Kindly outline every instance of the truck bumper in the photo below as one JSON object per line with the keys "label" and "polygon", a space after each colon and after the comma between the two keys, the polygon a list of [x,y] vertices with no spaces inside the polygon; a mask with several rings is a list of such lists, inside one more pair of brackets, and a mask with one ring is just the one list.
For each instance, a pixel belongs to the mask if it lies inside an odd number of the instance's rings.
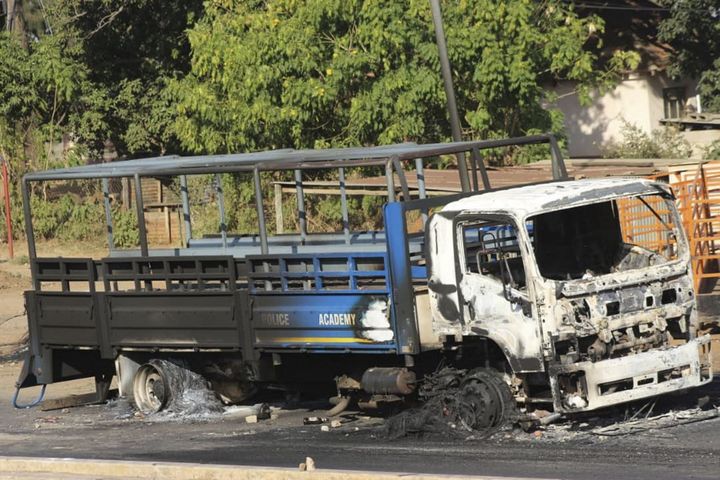
{"label": "truck bumper", "polygon": [[583,362],[560,366],[551,377],[555,402],[555,411],[570,413],[593,410],[622,403],[700,386],[710,382],[713,374],[711,366],[710,345],[710,335],[705,335],[680,346],[660,349],[623,357],[596,362]]}

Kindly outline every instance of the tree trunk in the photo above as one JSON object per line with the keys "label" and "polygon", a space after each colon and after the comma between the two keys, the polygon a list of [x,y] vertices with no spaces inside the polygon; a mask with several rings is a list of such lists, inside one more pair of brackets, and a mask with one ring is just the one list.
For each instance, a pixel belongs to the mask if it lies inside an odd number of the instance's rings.
{"label": "tree trunk", "polygon": [[7,13],[6,20],[6,29],[8,32],[12,32],[18,35],[24,47],[27,48],[27,40],[22,1],[20,0],[5,0]]}

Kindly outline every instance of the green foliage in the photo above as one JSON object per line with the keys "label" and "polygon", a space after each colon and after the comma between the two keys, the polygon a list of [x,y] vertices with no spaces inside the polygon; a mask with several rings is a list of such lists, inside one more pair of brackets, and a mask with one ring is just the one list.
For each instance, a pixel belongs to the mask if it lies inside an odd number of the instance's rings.
{"label": "green foliage", "polygon": [[702,73],[699,84],[699,89],[704,109],[710,111],[720,113],[720,58],[717,58],[710,68]]}
{"label": "green foliage", "polygon": [[[204,17],[189,31],[193,62],[190,74],[170,86],[178,98],[176,130],[183,146],[195,152],[227,152],[284,147],[316,147],[389,143],[408,140],[421,141],[447,140],[450,136],[445,110],[445,99],[429,5],[426,0],[371,2],[356,0],[277,0],[266,2],[208,0]],[[637,57],[620,51],[604,73],[595,69],[596,57],[588,42],[598,47],[597,37],[603,30],[603,21],[596,16],[579,18],[567,3],[559,1],[533,2],[528,0],[444,2],[450,60],[453,67],[460,112],[465,112],[466,137],[493,137],[522,134],[532,129],[543,131],[560,129],[562,118],[543,108],[545,82],[563,79],[576,80],[584,91],[594,86],[608,86],[618,71],[634,62]]]}
{"label": "green foliage", "polygon": [[[28,171],[102,160],[110,145],[121,158],[189,151],[208,153],[288,147],[304,148],[376,144],[406,141],[442,141],[450,138],[434,31],[427,0],[373,2],[360,0],[219,0],[172,2],[157,0],[24,0],[24,30],[0,34],[0,153],[12,161],[14,220],[21,232],[19,178]],[[461,0],[442,3],[449,51],[466,138],[489,138],[563,129],[560,112],[543,107],[553,100],[543,87],[557,80],[575,80],[584,99],[591,88],[608,88],[623,70],[638,63],[636,54],[618,51],[602,70],[597,68],[604,22],[596,16],[578,17],[571,4],[560,0]],[[101,204],[82,204],[64,196],[50,206],[37,204],[39,236],[82,239],[99,231]],[[256,220],[253,188],[242,175],[222,175],[229,231],[253,231]],[[192,194],[196,234],[219,232],[217,206],[210,180],[204,179]],[[312,230],[325,231],[339,226],[338,198],[325,197],[308,206]],[[372,228],[381,199],[350,199],[351,224]],[[115,239],[119,246],[136,246],[137,231],[133,212],[115,210]],[[511,155],[520,163],[547,156],[532,147],[525,153],[497,151],[498,162]],[[269,193],[273,178],[263,175],[262,190]],[[80,228],[64,226],[78,221]],[[270,229],[276,219],[266,218]],[[273,197],[265,194],[267,206]]]}
{"label": "green foliage", "polygon": [[[120,157],[142,154],[163,154],[178,147],[171,127],[175,110],[166,86],[169,77],[182,76],[189,67],[189,46],[185,32],[202,11],[202,1],[166,2],[159,0],[129,0],[122,2],[110,0],[23,0],[20,17],[13,32],[0,32],[0,155],[9,160],[12,181],[14,232],[22,232],[22,211],[19,197],[21,176],[29,171],[67,166],[101,160],[108,146],[112,146]],[[42,236],[61,236],[60,213],[41,211],[41,224],[48,228],[55,223],[56,231],[43,230]],[[92,213],[79,205],[73,214],[80,221]],[[82,228],[73,232],[65,231],[64,236],[84,236]]]}
{"label": "green foliage", "polygon": [[126,210],[119,208],[113,208],[112,212],[113,224],[113,240],[117,248],[132,248],[139,246],[139,232],[138,228],[137,217],[134,210]]}
{"label": "green foliage", "polygon": [[188,0],[180,2],[169,2],[161,0],[128,0],[121,2],[110,0],[80,1],[85,14],[77,20],[77,28],[86,35],[84,43],[84,62],[91,67],[91,77],[111,101],[106,116],[108,127],[107,136],[121,155],[160,154],[179,150],[170,126],[174,118],[173,100],[164,87],[170,78],[183,75],[189,69],[189,45],[185,32],[194,22],[202,10],[202,0]]}
{"label": "green foliage", "polygon": [[692,78],[699,78],[699,88],[705,109],[720,112],[720,4],[715,0],[665,0],[661,2],[671,10],[669,16],[661,22],[659,30],[659,39],[670,44],[674,48],[670,70],[671,74],[677,76],[683,75]]}
{"label": "green foliage", "polygon": [[692,147],[674,127],[666,127],[654,130],[649,134],[635,125],[624,121],[622,132],[623,138],[621,142],[609,144],[604,152],[604,158],[661,158],[680,159],[689,158],[692,153]]}
{"label": "green foliage", "polygon": [[709,145],[703,152],[703,158],[709,160],[720,160],[720,140],[716,140]]}
{"label": "green foliage", "polygon": [[66,194],[56,200],[46,201],[36,195],[31,198],[33,217],[33,226],[37,237],[45,239],[58,238],[65,241],[86,240],[97,239],[103,234],[104,216],[102,205],[91,202],[79,203],[73,195]]}

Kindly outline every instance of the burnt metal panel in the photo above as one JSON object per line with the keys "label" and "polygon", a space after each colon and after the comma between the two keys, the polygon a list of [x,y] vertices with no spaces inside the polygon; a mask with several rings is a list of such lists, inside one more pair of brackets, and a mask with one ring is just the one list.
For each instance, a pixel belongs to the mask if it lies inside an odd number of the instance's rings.
{"label": "burnt metal panel", "polygon": [[331,351],[340,349],[344,351],[368,351],[373,350],[396,351],[397,347],[395,330],[387,294],[345,294],[329,292],[322,294],[314,292],[289,294],[281,296],[259,294],[252,296],[252,326],[254,346],[260,348],[272,348]]}
{"label": "burnt metal panel", "polygon": [[108,321],[110,342],[113,347],[180,348],[221,348],[240,349],[238,319],[235,314],[235,299],[233,293],[200,293],[186,292],[182,295],[160,292],[130,294],[108,294],[107,299],[110,315]]}
{"label": "burnt metal panel", "polygon": [[395,325],[400,353],[405,354],[414,354],[419,353],[420,346],[418,328],[416,321],[412,271],[408,246],[407,226],[403,204],[399,202],[387,203],[384,209],[385,227],[388,245],[389,266],[392,289],[392,304],[394,311]]}
{"label": "burnt metal panel", "polygon": [[38,310],[37,325],[40,343],[44,345],[59,345],[99,347],[97,324],[94,317],[95,311],[93,293],[54,293],[46,292],[37,294],[37,302]]}
{"label": "burnt metal panel", "polygon": [[110,341],[110,335],[108,321],[109,315],[108,306],[105,293],[94,293],[94,304],[95,318],[98,334],[98,341],[100,349],[101,358],[114,359],[117,353],[112,349]]}

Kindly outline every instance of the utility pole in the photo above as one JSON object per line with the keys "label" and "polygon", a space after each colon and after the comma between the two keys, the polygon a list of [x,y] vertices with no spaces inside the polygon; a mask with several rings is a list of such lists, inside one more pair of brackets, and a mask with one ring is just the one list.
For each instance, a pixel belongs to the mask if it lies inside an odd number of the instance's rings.
{"label": "utility pole", "polygon": [[[447,108],[450,120],[452,135],[454,141],[461,141],[462,137],[459,116],[457,108],[451,70],[447,50],[442,17],[439,0],[430,0],[431,7],[441,68],[446,96]],[[464,153],[458,153],[457,158],[462,191],[465,192],[470,191],[470,185],[467,165]]]}
{"label": "utility pole", "polygon": [[0,163],[2,163],[3,188],[4,192],[5,214],[8,248],[8,255],[10,259],[14,258],[14,250],[12,226],[10,197],[9,186],[9,177],[7,165],[7,161],[2,157],[0,155]]}

